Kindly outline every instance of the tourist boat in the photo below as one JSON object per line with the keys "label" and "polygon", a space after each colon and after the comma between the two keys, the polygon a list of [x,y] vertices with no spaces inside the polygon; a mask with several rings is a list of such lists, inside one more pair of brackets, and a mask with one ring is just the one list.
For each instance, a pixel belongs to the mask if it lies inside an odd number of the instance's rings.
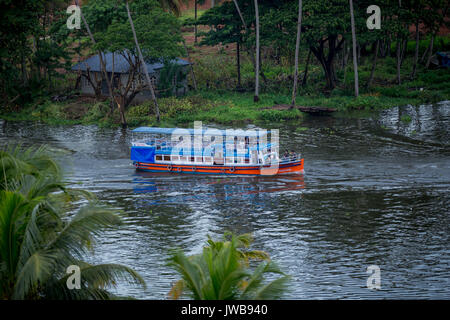
{"label": "tourist boat", "polygon": [[[197,129],[140,127],[132,131],[131,159],[136,169],[141,171],[199,174],[238,175],[269,175],[295,173],[303,173],[304,161],[299,154],[289,153],[279,156],[278,145],[271,134],[271,142],[267,142],[270,131],[260,129],[244,130]],[[275,140],[279,136],[275,135]]]}

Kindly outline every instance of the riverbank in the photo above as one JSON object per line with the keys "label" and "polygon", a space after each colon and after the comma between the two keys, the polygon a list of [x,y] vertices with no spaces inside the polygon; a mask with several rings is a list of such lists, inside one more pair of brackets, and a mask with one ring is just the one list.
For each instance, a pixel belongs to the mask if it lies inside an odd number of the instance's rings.
{"label": "riverbank", "polygon": [[[204,89],[192,92],[183,97],[172,97],[159,99],[161,118],[160,126],[173,126],[191,123],[197,121],[230,125],[271,121],[301,121],[305,114],[297,109],[289,110],[278,110],[272,107],[282,104],[290,104],[290,91],[286,88],[275,92],[261,93],[259,103],[253,102],[253,92],[238,92],[230,90],[212,89],[208,90]],[[375,86],[369,90],[363,90],[358,98],[353,97],[350,89],[335,89],[329,96],[319,92],[313,92],[310,88],[300,89],[296,105],[309,107],[316,106],[331,108],[335,108],[339,114],[355,110],[375,111],[402,105],[421,105],[450,99],[450,71],[443,69],[439,69],[420,74],[415,81],[406,81],[401,85],[391,85],[387,84]],[[120,118],[117,110],[111,111],[107,101],[96,101],[92,98],[75,96],[62,102],[54,102],[49,99],[20,109],[3,111],[0,117],[9,121],[42,121],[49,124],[95,124],[109,127],[120,126]],[[153,103],[149,102],[129,107],[126,113],[127,124],[131,127],[145,125],[152,126],[157,125],[153,112]]]}

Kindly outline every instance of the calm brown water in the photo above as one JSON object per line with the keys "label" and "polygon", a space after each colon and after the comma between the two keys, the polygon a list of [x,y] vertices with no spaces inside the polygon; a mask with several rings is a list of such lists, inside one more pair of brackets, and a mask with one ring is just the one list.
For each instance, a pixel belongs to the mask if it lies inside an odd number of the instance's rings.
{"label": "calm brown water", "polygon": [[[165,266],[169,248],[180,247],[191,253],[199,252],[208,234],[218,237],[227,229],[237,233],[252,232],[255,237],[254,247],[269,252],[293,278],[286,299],[382,298],[429,298],[450,299],[450,101],[430,106],[394,108],[365,118],[355,116],[308,118],[301,124],[271,124],[264,127],[280,129],[281,146],[301,152],[305,159],[305,175],[267,177],[232,177],[136,173],[129,159],[130,134],[119,129],[103,129],[92,126],[51,126],[23,123],[0,123],[0,143],[45,143],[58,150],[67,151],[59,157],[68,171],[67,179],[72,185],[92,191],[102,200],[126,213],[125,224],[117,230],[108,232],[96,248],[93,263],[121,263],[132,267],[144,277],[149,287],[144,291],[121,283],[119,294],[150,299],[165,299],[177,274]],[[366,286],[368,265],[378,265],[381,270],[381,290],[369,290]],[[407,123],[398,119],[407,114],[413,119]],[[299,126],[309,128],[305,130],[296,130]]]}

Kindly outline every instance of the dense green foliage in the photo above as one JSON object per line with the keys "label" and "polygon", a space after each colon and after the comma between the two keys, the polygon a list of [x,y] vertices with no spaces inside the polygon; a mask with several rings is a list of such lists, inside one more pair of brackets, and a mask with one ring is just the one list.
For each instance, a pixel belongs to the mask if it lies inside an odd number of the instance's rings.
{"label": "dense green foliage", "polygon": [[22,104],[46,95],[58,85],[57,80],[63,77],[59,69],[67,69],[70,65],[70,58],[75,52],[70,46],[70,40],[60,30],[59,26],[67,15],[59,10],[65,7],[65,1],[33,0],[18,1],[2,0],[0,4],[0,40],[1,44],[0,53],[0,98],[4,107],[14,104]]}
{"label": "dense green foliage", "polygon": [[[20,147],[0,149],[0,170],[1,174],[0,195],[0,299],[110,299],[115,297],[108,289],[115,286],[119,280],[145,286],[143,279],[134,271],[128,267],[116,264],[105,264],[93,265],[83,261],[104,230],[120,223],[120,219],[117,214],[95,202],[91,194],[80,190],[73,190],[66,187],[58,164],[48,155],[49,151],[45,148],[26,148]],[[70,274],[66,273],[67,268],[72,265],[80,267],[81,277],[80,289],[69,289],[66,283]],[[86,204],[78,208],[75,202],[83,199]]]}
{"label": "dense green foliage", "polygon": [[[171,297],[177,298],[184,293],[196,300],[221,300],[278,299],[284,291],[289,277],[282,272],[275,262],[271,261],[265,252],[257,251],[246,251],[252,240],[248,234],[238,236],[226,234],[223,240],[215,241],[209,238],[206,245],[203,249],[202,253],[188,256],[179,250],[173,252],[169,263],[180,275],[183,279],[175,284],[171,291]],[[250,267],[249,259],[267,260],[258,264],[254,269]],[[277,279],[270,281],[265,280],[268,273],[279,275]]]}
{"label": "dense green foliage", "polygon": [[[137,35],[140,42],[141,49],[146,60],[153,62],[163,59],[171,59],[183,54],[180,44],[182,40],[177,19],[172,15],[162,10],[159,6],[158,2],[151,0],[135,1],[130,3],[130,10],[133,14],[133,19]],[[97,26],[93,31],[98,43],[97,47],[103,51],[115,52],[121,54],[125,51],[129,51],[136,58],[137,54],[134,40],[123,3],[118,6],[113,0],[102,0],[103,6],[98,8],[98,2],[94,7],[86,6],[92,21],[92,25]],[[101,14],[105,10],[112,13],[105,16]],[[91,26],[91,21],[87,21]]]}

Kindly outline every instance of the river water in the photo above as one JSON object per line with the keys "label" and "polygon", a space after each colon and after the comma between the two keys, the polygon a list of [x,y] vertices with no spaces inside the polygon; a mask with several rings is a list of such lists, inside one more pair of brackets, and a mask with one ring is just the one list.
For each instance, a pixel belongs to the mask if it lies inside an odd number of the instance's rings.
{"label": "river water", "polygon": [[[255,238],[253,248],[267,251],[292,278],[285,299],[378,299],[429,298],[450,299],[450,101],[430,106],[393,108],[374,115],[352,115],[328,117],[307,117],[301,124],[289,123],[265,125],[267,129],[280,128],[280,147],[302,152],[305,162],[305,174],[268,177],[244,177],[137,173],[129,160],[130,134],[119,129],[107,129],[94,126],[50,126],[32,123],[0,123],[0,143],[45,143],[58,150],[66,150],[59,157],[67,171],[67,179],[71,186],[83,188],[95,193],[99,199],[124,212],[124,224],[115,230],[107,232],[95,248],[95,255],[90,261],[97,263],[119,263],[127,265],[139,272],[147,282],[147,290],[121,283],[117,289],[120,294],[149,299],[165,299],[177,276],[166,264],[169,249],[179,247],[190,253],[199,253],[208,234],[217,238],[227,230],[237,233],[251,232]],[[370,264],[380,267],[381,290],[367,289],[367,268]],[[405,115],[412,121],[404,121]]]}

